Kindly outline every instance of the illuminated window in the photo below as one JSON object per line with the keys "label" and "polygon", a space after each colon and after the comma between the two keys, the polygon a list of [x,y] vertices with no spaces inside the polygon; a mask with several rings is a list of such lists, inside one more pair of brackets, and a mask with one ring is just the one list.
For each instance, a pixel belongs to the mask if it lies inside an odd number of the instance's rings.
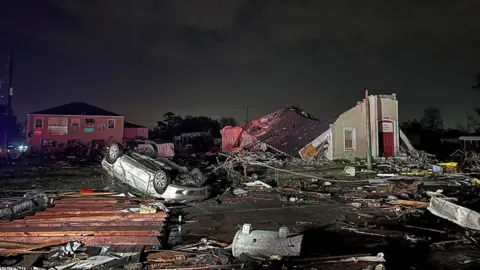
{"label": "illuminated window", "polygon": [[113,119],[109,119],[107,122],[107,129],[111,130],[115,129],[115,120]]}
{"label": "illuminated window", "polygon": [[80,118],[72,118],[71,121],[72,127],[80,127]]}
{"label": "illuminated window", "polygon": [[343,133],[344,131],[344,151],[352,151],[356,150],[356,129],[354,128],[344,128]]}
{"label": "illuminated window", "polygon": [[93,118],[86,118],[85,121],[85,127],[91,127],[93,128],[95,121]]}
{"label": "illuminated window", "polygon": [[43,128],[43,118],[35,118],[35,128]]}

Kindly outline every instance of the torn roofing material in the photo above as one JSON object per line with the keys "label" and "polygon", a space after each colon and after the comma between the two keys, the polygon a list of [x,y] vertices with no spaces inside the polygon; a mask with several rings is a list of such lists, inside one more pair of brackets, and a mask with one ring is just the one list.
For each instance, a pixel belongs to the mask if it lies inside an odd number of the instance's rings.
{"label": "torn roofing material", "polygon": [[304,147],[321,134],[328,130],[332,121],[325,121],[319,120],[304,112],[297,108],[291,107],[285,107],[276,111],[261,118],[251,121],[245,128],[245,133],[254,138],[259,142],[264,143],[274,149],[294,157],[300,157],[298,151]]}

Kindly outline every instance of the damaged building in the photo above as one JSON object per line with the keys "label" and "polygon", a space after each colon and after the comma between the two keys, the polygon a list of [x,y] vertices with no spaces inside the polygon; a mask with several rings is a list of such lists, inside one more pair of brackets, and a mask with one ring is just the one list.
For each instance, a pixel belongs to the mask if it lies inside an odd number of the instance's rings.
{"label": "damaged building", "polygon": [[28,149],[38,149],[46,147],[54,148],[62,144],[67,145],[78,143],[85,144],[96,142],[120,142],[140,136],[144,137],[148,137],[148,128],[126,122],[124,116],[83,102],[73,102],[48,109],[34,112],[27,114],[27,121],[26,128]]}
{"label": "damaged building", "polygon": [[[225,127],[222,131],[222,147],[224,151],[237,147],[259,149],[272,151],[299,158],[313,158],[323,156],[329,159],[346,159],[365,158],[367,154],[367,103],[365,99],[358,102],[355,106],[339,115],[335,120],[320,120],[294,107],[285,107],[258,119],[252,121],[244,127]],[[371,138],[371,152],[373,157],[393,157],[399,155],[400,145],[406,138],[399,129],[398,102],[396,95],[369,95],[368,99],[370,108]],[[407,148],[411,148],[409,142],[405,141]]]}

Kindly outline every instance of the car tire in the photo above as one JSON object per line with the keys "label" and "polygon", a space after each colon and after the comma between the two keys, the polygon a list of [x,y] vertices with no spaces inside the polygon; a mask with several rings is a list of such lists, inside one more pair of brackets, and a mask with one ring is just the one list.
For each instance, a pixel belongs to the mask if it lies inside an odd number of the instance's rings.
{"label": "car tire", "polygon": [[171,177],[169,173],[163,170],[158,170],[155,174],[153,181],[153,186],[156,192],[160,195],[164,193],[168,186],[169,185],[171,184]]}
{"label": "car tire", "polygon": [[123,156],[123,146],[117,143],[113,143],[108,147],[107,152],[105,158],[108,163],[113,164],[122,156]]}
{"label": "car tire", "polygon": [[195,187],[200,187],[204,186],[207,179],[205,175],[203,173],[199,168],[193,168],[192,170],[191,168],[189,175],[192,179],[193,180],[192,183]]}

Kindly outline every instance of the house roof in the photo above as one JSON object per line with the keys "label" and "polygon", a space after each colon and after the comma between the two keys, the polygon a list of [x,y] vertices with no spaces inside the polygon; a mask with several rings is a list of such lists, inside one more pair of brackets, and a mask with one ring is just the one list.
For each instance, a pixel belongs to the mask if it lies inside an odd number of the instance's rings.
{"label": "house roof", "polygon": [[246,126],[245,131],[248,135],[252,136],[258,140],[278,150],[294,157],[299,157],[298,151],[304,147],[330,128],[331,121],[321,121],[302,111],[297,108],[290,107],[286,107],[251,122]]}
{"label": "house roof", "polygon": [[73,102],[66,104],[55,107],[49,109],[33,112],[30,114],[42,114],[63,115],[79,115],[112,116],[122,116],[120,115],[103,109],[84,102]]}
{"label": "house roof", "polygon": [[146,127],[132,123],[128,122],[125,121],[124,124],[124,128],[146,128]]}

